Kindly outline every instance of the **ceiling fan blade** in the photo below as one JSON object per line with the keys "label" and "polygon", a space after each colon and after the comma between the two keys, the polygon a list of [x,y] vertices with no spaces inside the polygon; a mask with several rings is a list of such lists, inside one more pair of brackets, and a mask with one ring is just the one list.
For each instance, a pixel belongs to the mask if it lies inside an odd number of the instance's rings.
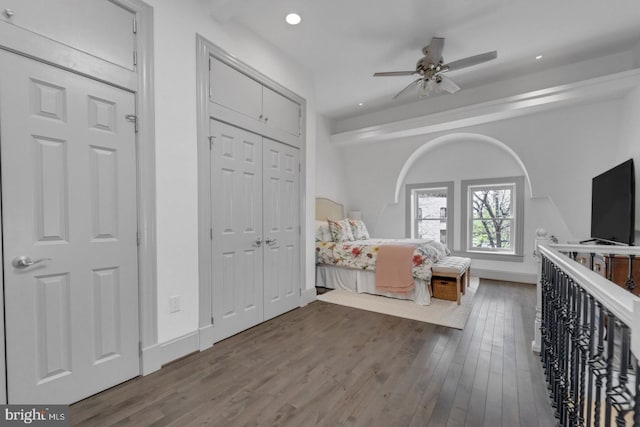
{"label": "ceiling fan blade", "polygon": [[436,81],[439,88],[444,90],[452,94],[455,93],[460,90],[460,87],[450,79],[442,75],[438,75]]}
{"label": "ceiling fan blade", "polygon": [[378,72],[374,73],[373,77],[388,76],[407,76],[411,75],[416,74],[416,71],[395,71],[393,72]]}
{"label": "ceiling fan blade", "polygon": [[441,61],[445,38],[433,37],[429,45],[422,50],[425,55],[424,62],[427,64],[437,64]]}
{"label": "ceiling fan blade", "polygon": [[443,67],[443,71],[453,71],[467,67],[472,66],[498,58],[497,57],[497,51],[492,51],[458,60],[444,65]]}
{"label": "ceiling fan blade", "polygon": [[423,78],[419,78],[412,82],[399,92],[393,97],[394,100],[407,92],[414,86],[416,86],[422,79]]}

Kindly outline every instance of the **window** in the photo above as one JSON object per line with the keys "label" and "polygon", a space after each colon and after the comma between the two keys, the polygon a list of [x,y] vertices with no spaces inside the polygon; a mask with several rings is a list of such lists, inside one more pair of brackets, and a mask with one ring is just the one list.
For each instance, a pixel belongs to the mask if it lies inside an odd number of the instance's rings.
{"label": "window", "polygon": [[453,182],[447,182],[443,183],[421,184],[410,184],[406,186],[407,236],[412,238],[431,239],[441,242],[448,245],[452,240],[452,220]]}
{"label": "window", "polygon": [[466,181],[462,181],[461,185],[463,194],[463,208],[466,216],[462,229],[466,242],[465,246],[468,252],[489,254],[493,260],[499,255],[514,256],[522,257],[524,212],[523,177],[506,178]]}

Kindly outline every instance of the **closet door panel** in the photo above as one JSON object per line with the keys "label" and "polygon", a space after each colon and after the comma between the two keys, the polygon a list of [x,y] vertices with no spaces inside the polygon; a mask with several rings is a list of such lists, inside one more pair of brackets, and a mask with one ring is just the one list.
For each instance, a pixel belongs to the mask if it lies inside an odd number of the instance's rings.
{"label": "closet door panel", "polygon": [[210,77],[210,101],[242,114],[257,121],[261,121],[263,116],[262,109],[262,85],[251,78],[214,57],[210,57],[211,64]]}
{"label": "closet door panel", "polygon": [[272,90],[264,86],[263,91],[263,112],[265,119],[267,125],[274,128],[279,129],[296,136],[300,136],[300,105]]}
{"label": "closet door panel", "polygon": [[295,148],[265,138],[263,144],[263,175],[264,189],[263,220],[265,245],[264,252],[264,306],[265,320],[272,318],[299,306],[300,272],[300,206],[299,183],[299,150]]}
{"label": "closet door panel", "polygon": [[212,144],[211,157],[212,288],[212,305],[215,322],[215,340],[218,341],[257,324],[263,320],[262,239],[262,138],[257,135],[224,123],[212,120],[211,125]]}

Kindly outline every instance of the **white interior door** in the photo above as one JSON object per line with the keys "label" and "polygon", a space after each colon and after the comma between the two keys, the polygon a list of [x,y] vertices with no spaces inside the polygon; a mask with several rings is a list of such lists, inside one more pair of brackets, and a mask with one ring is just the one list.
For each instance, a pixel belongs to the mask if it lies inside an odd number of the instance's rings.
{"label": "white interior door", "polygon": [[262,236],[262,137],[230,125],[213,120],[209,123],[212,137],[211,157],[212,285],[212,303],[214,320],[215,342],[223,339],[255,325],[263,321]]}
{"label": "white interior door", "polygon": [[0,123],[5,290],[8,403],[71,403],[139,375],[135,136],[133,124],[125,120],[125,115],[135,113],[134,94],[4,51],[0,52]]}
{"label": "white interior door", "polygon": [[264,251],[264,308],[266,320],[298,307],[300,300],[300,207],[299,184],[299,150],[295,148],[264,138],[263,143],[263,184],[264,192],[263,219],[265,244]]}

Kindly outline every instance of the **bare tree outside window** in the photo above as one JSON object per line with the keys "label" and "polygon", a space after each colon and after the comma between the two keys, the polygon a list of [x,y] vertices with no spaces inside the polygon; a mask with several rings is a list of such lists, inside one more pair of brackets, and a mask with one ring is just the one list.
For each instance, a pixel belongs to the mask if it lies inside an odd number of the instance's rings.
{"label": "bare tree outside window", "polygon": [[472,248],[476,249],[513,250],[513,233],[514,217],[513,212],[514,188],[510,186],[499,186],[494,187],[470,188],[471,193],[472,223]]}

